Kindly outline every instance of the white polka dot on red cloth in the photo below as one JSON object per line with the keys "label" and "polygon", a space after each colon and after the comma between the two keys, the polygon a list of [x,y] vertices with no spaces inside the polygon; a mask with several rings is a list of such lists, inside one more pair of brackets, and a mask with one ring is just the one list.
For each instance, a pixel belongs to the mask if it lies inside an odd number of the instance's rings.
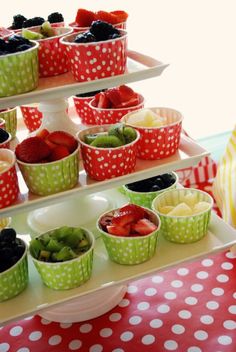
{"label": "white polka dot on red cloth", "polygon": [[118,306],[121,307],[127,307],[130,303],[131,302],[127,299],[122,299]]}
{"label": "white polka dot on red cloth", "polygon": [[34,331],[30,333],[29,338],[30,341],[39,341],[37,340],[41,339],[42,335],[42,332],[40,331]]}
{"label": "white polka dot on red cloth", "polygon": [[206,307],[211,310],[215,310],[219,308],[219,303],[215,301],[209,301],[206,303]]}
{"label": "white polka dot on red cloth", "polygon": [[0,351],[3,352],[8,352],[10,349],[10,345],[8,343],[2,342],[4,343],[0,343]]}
{"label": "white polka dot on red cloth", "polygon": [[80,332],[83,333],[89,333],[92,329],[93,328],[92,325],[87,323],[88,324],[84,324],[80,326]]}
{"label": "white polka dot on red cloth", "polygon": [[62,337],[59,335],[54,335],[50,337],[48,341],[49,345],[53,345],[52,346],[60,344],[62,340]]}
{"label": "white polka dot on red cloth", "polygon": [[208,337],[208,333],[206,331],[202,330],[198,330],[194,332],[194,335],[195,339],[199,340],[200,341],[205,341]]}
{"label": "white polka dot on red cloth", "polygon": [[203,291],[204,287],[203,285],[199,284],[193,284],[191,287],[191,291],[195,292],[199,292]]}
{"label": "white polka dot on red cloth", "polygon": [[202,349],[196,346],[192,346],[188,348],[187,352],[202,352]]}
{"label": "white polka dot on red cloth", "polygon": [[214,318],[212,316],[208,315],[204,315],[200,317],[200,321],[204,324],[209,325],[213,323],[214,322]]}
{"label": "white polka dot on red cloth", "polygon": [[212,289],[211,292],[214,296],[222,296],[224,293],[224,289],[223,289],[219,287],[216,287]]}
{"label": "white polka dot on red cloth", "polygon": [[170,307],[166,304],[162,304],[157,307],[157,311],[160,313],[164,313],[162,314],[167,313],[170,311]]}
{"label": "white polka dot on red cloth", "polygon": [[235,255],[229,251],[230,252],[228,252],[225,254],[227,258],[231,259],[235,258]]}
{"label": "white polka dot on red cloth", "polygon": [[179,324],[176,324],[171,327],[171,331],[175,334],[183,334],[185,332],[185,328],[184,326]]}
{"label": "white polka dot on red cloth", "polygon": [[190,319],[192,315],[192,313],[190,311],[186,310],[182,310],[178,312],[178,316],[182,319]]}
{"label": "white polka dot on red cloth", "polygon": [[99,335],[104,338],[110,337],[113,333],[112,329],[110,328],[104,328],[100,330]]}
{"label": "white polka dot on red cloth", "polygon": [[113,322],[115,322],[119,321],[122,317],[123,316],[119,313],[113,313],[109,316],[109,320]]}
{"label": "white polka dot on red cloth", "polygon": [[180,268],[177,270],[177,274],[181,276],[185,276],[189,274],[189,269],[185,268]]}
{"label": "white polka dot on red cloth", "polygon": [[154,343],[155,341],[155,336],[149,334],[144,336],[143,336],[141,340],[141,342],[145,345],[150,345]]}
{"label": "white polka dot on red cloth", "polygon": [[26,347],[22,347],[22,348],[16,350],[16,352],[30,352],[30,349]]}
{"label": "white polka dot on red cloth", "polygon": [[158,291],[154,288],[147,288],[144,292],[146,296],[154,296],[157,292]]}
{"label": "white polka dot on red cloth", "polygon": [[223,324],[224,328],[225,328],[229,330],[235,330],[236,328],[236,321],[232,320],[226,320],[226,322],[225,320]]}
{"label": "white polka dot on red cloth", "polygon": [[197,278],[200,279],[207,279],[209,275],[206,271],[199,271],[196,275]]}
{"label": "white polka dot on red cloth", "polygon": [[228,345],[232,344],[232,339],[231,337],[226,335],[221,335],[223,336],[219,336],[218,339],[219,344],[224,345]]}
{"label": "white polka dot on red cloth", "polygon": [[221,268],[225,270],[230,270],[234,268],[232,267],[234,267],[232,263],[228,262],[225,262],[221,264]]}
{"label": "white polka dot on red cloth", "polygon": [[175,292],[167,291],[169,292],[165,292],[164,295],[164,297],[169,300],[173,300],[176,299],[177,295]]}
{"label": "white polka dot on red cloth", "polygon": [[140,316],[134,315],[136,316],[131,316],[129,319],[129,323],[132,325],[137,325],[141,323],[142,321],[142,317]]}
{"label": "white polka dot on red cloth", "polygon": [[150,305],[148,302],[139,302],[137,306],[138,310],[143,311],[149,309]]}
{"label": "white polka dot on red cloth", "polygon": [[18,336],[22,334],[23,330],[24,329],[20,326],[16,326],[12,328],[11,328],[9,332],[11,336]]}
{"label": "white polka dot on red cloth", "polygon": [[228,282],[229,281],[229,277],[228,276],[224,274],[221,274],[216,277],[216,278],[218,282],[223,283]]}
{"label": "white polka dot on red cloth", "polygon": [[189,305],[196,305],[198,303],[198,299],[195,297],[190,296],[185,298],[185,303]]}
{"label": "white polka dot on red cloth", "polygon": [[47,325],[51,324],[51,321],[50,321],[46,319],[43,318],[42,317],[41,322],[43,325]]}
{"label": "white polka dot on red cloth", "polygon": [[153,283],[161,283],[165,280],[164,279],[162,276],[156,275],[157,276],[153,276],[151,280],[152,280]]}
{"label": "white polka dot on red cloth", "polygon": [[214,263],[215,262],[211,259],[205,259],[203,260],[202,260],[201,264],[205,267],[209,267],[213,265]]}
{"label": "white polka dot on red cloth", "polygon": [[112,352],[126,352],[124,350],[120,348],[115,348],[117,349],[112,350]]}
{"label": "white polka dot on red cloth", "polygon": [[120,336],[120,339],[124,342],[126,342],[132,340],[134,336],[133,332],[129,331],[127,331],[123,332]]}
{"label": "white polka dot on red cloth", "polygon": [[171,286],[175,288],[179,288],[183,286],[183,282],[180,280],[174,280],[171,282]]}
{"label": "white polka dot on red cloth", "polygon": [[229,305],[228,311],[232,314],[236,314],[236,305],[231,305],[230,307]]}
{"label": "white polka dot on red cloth", "polygon": [[160,319],[154,319],[150,321],[149,325],[153,328],[161,328],[159,327],[163,326],[163,321]]}
{"label": "white polka dot on red cloth", "polygon": [[68,346],[71,351],[77,350],[80,349],[81,345],[82,347],[82,342],[79,340],[71,340]]}
{"label": "white polka dot on red cloth", "polygon": [[89,352],[102,352],[103,350],[103,346],[99,344],[94,344],[96,345],[92,345],[89,350]]}
{"label": "white polka dot on red cloth", "polygon": [[178,347],[178,345],[176,341],[172,340],[167,340],[166,342],[165,340],[164,347],[167,351],[175,351]]}
{"label": "white polka dot on red cloth", "polygon": [[72,323],[60,323],[60,327],[63,329],[67,329],[71,327],[72,325]]}
{"label": "white polka dot on red cloth", "polygon": [[136,293],[138,291],[138,287],[134,285],[129,285],[127,289],[127,292],[130,293]]}

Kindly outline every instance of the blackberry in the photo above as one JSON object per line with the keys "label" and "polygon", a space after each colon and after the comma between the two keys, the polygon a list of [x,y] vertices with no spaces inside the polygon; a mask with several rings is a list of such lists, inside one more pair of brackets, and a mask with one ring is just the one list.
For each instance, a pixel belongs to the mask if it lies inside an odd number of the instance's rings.
{"label": "blackberry", "polygon": [[19,14],[18,14],[14,16],[13,17],[13,22],[11,28],[14,29],[21,29],[23,25],[23,22],[27,20],[23,15]]}
{"label": "blackberry", "polygon": [[7,133],[4,129],[0,128],[0,143],[2,143],[6,141],[9,137],[8,131]]}
{"label": "blackberry", "polygon": [[49,14],[47,20],[51,23],[63,22],[64,20],[64,18],[62,14],[57,12],[53,12],[55,13],[51,13],[50,16]]}
{"label": "blackberry", "polygon": [[38,26],[42,25],[45,21],[44,18],[40,17],[34,17],[29,19],[28,19],[23,22],[23,28],[33,27],[34,26]]}
{"label": "blackberry", "polygon": [[9,54],[9,52],[7,51],[0,50],[0,56]]}
{"label": "blackberry", "polygon": [[120,38],[121,34],[120,36],[120,33],[113,33],[115,34],[111,34],[109,37],[109,39],[113,39]]}
{"label": "blackberry", "polygon": [[[6,51],[10,52],[8,53],[13,53],[19,51],[18,48],[20,46],[26,44],[30,46],[30,47],[32,46],[30,41],[28,39],[21,37],[23,36],[18,35],[14,34],[16,35],[13,35],[8,38],[8,42],[6,42]],[[24,50],[26,50],[25,48]]]}
{"label": "blackberry", "polygon": [[7,45],[4,39],[0,38],[0,49],[1,51],[5,51],[7,46]]}
{"label": "blackberry", "polygon": [[76,97],[90,97],[94,96],[99,93],[102,92],[103,92],[107,89],[101,89],[103,90],[99,90],[85,93],[77,94],[76,93]]}
{"label": "blackberry", "polygon": [[21,44],[23,45],[19,45],[17,48],[17,52],[22,51],[24,51],[32,47],[31,45],[27,44]]}
{"label": "blackberry", "polygon": [[16,241],[16,231],[12,228],[5,228],[3,229],[2,229],[0,233],[0,238],[2,244],[2,241],[11,242]]}
{"label": "blackberry", "polygon": [[97,41],[101,41],[110,39],[110,36],[116,34],[120,34],[119,30],[114,27],[109,23],[104,21],[96,20],[98,21],[93,21],[90,28],[90,32],[94,35]]}
{"label": "blackberry", "polygon": [[82,43],[95,42],[96,40],[96,39],[92,33],[88,31],[87,32],[81,33],[77,35],[74,41],[74,42],[78,43]]}

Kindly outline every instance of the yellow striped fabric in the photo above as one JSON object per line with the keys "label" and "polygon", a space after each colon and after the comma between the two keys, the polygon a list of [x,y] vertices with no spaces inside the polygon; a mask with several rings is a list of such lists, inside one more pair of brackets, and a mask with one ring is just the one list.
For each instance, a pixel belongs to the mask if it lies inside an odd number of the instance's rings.
{"label": "yellow striped fabric", "polygon": [[216,176],[213,183],[213,195],[220,210],[221,210],[223,219],[232,226],[236,228],[236,127],[235,127],[227,144],[225,152],[222,158],[219,162]]}

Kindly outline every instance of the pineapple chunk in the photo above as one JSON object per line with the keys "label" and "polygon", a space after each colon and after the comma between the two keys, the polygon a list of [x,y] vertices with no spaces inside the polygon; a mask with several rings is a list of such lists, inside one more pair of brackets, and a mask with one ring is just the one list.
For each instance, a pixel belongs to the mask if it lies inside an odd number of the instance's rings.
{"label": "pineapple chunk", "polygon": [[192,215],[192,210],[186,203],[182,202],[183,203],[179,203],[176,207],[175,205],[174,209],[169,212],[168,215],[173,216],[187,216]]}
{"label": "pineapple chunk", "polygon": [[193,210],[193,214],[197,214],[198,213],[203,212],[209,209],[209,205],[210,205],[208,202],[202,201],[194,205]]}
{"label": "pineapple chunk", "polygon": [[174,206],[162,206],[164,207],[160,207],[159,211],[163,214],[167,214],[174,209]]}

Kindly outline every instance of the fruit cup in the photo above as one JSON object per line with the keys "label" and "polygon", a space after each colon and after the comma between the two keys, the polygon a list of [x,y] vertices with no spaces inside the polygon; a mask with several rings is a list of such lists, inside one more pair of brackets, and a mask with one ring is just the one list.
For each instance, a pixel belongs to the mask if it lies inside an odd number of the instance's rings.
{"label": "fruit cup", "polygon": [[[39,50],[38,54],[39,62],[39,77],[48,77],[62,74],[68,72],[68,63],[66,54],[64,49],[60,43],[60,39],[67,34],[72,33],[73,29],[69,27],[54,27],[55,36],[49,37],[44,39],[40,39],[36,40],[39,44]],[[31,27],[30,30],[39,34],[41,26],[37,26],[35,27]]]}
{"label": "fruit cup", "polygon": [[[77,287],[81,285],[90,279],[92,273],[93,261],[93,256],[95,241],[94,237],[92,233],[86,229],[80,228],[86,233],[86,237],[90,245],[90,247],[87,251],[73,259],[57,262],[48,262],[40,260],[35,258],[35,253],[33,250],[33,241],[30,245],[29,251],[32,258],[34,264],[44,284],[50,288],[56,290],[64,290],[71,289]],[[61,227],[62,228],[55,228],[37,237],[42,238],[46,235],[50,237],[54,236],[57,233],[63,237],[65,233],[65,228],[66,228],[66,231],[76,229],[71,227]]]}
{"label": "fruit cup", "polygon": [[75,107],[77,113],[81,120],[81,123],[85,125],[97,125],[96,120],[94,116],[94,114],[89,104],[94,97],[95,96],[88,96],[84,97],[78,96],[73,96],[73,100]]}
{"label": "fruit cup", "polygon": [[118,108],[102,108],[96,107],[94,98],[89,104],[89,106],[94,116],[94,120],[95,120],[97,125],[112,124],[116,123],[120,121],[122,117],[130,112],[136,111],[142,109],[144,106],[144,100],[143,96],[139,94],[139,103],[136,105],[128,107]]}
{"label": "fruit cup", "polygon": [[32,41],[32,47],[26,50],[0,56],[0,69],[1,73],[0,88],[0,97],[5,97],[23,93],[34,90],[38,85],[38,50],[39,44]]}
{"label": "fruit cup", "polygon": [[24,105],[20,106],[20,107],[24,122],[29,132],[32,132],[36,130],[40,127],[42,120],[42,114],[38,109],[38,105],[34,104],[29,104],[31,105]]}
{"label": "fruit cup", "polygon": [[11,134],[12,138],[15,138],[17,129],[17,108],[15,107],[13,108],[5,109],[0,111],[0,119],[1,117],[4,121],[5,119],[5,130]]}
{"label": "fruit cup", "polygon": [[102,126],[96,126],[85,129],[78,132],[77,137],[80,144],[81,151],[81,155],[83,162],[84,168],[89,177],[99,181],[116,177],[131,173],[134,169],[136,165],[137,147],[137,143],[139,138],[139,134],[137,131],[137,136],[135,140],[130,143],[118,147],[110,148],[95,147],[85,143],[84,140],[85,135],[98,133],[103,132],[107,132],[110,126],[111,125],[104,125]]}
{"label": "fruit cup", "polygon": [[[152,209],[157,212],[161,220],[161,234],[169,241],[182,244],[187,243],[192,243],[198,241],[204,237],[207,233],[210,220],[212,205],[213,207],[213,199],[209,194],[200,190],[188,188],[174,189],[166,191],[155,198],[152,203]],[[178,214],[182,215],[174,215],[176,212],[177,206],[179,207]],[[195,213],[190,211],[189,208],[193,210],[195,209]],[[175,210],[173,214],[173,206]]]}
{"label": "fruit cup", "polygon": [[138,143],[138,157],[142,159],[155,160],[165,158],[175,154],[179,147],[182,124],[183,117],[181,113],[173,109],[162,107],[154,108],[148,108],[155,113],[157,110],[159,115],[166,120],[166,124],[160,127],[146,127],[136,126],[133,124],[129,123],[129,119],[136,113],[132,112],[124,116],[121,121],[139,131],[140,135],[140,139]]}
{"label": "fruit cup", "polygon": [[19,188],[18,181],[15,164],[16,160],[14,152],[10,150],[6,149],[0,149],[0,186],[1,184],[0,191],[0,209],[8,206],[15,202],[17,200],[19,193]]}
{"label": "fruit cup", "polygon": [[0,273],[0,302],[10,299],[21,293],[27,286],[29,277],[28,272],[27,246],[25,242],[21,239],[17,239],[25,248],[24,252],[20,259],[12,266],[8,269]]}
{"label": "fruit cup", "polygon": [[[153,199],[163,192],[176,187],[178,183],[178,175],[174,172],[169,173],[171,174],[166,174],[171,176],[171,182],[169,186],[165,184],[163,184],[162,179],[160,176],[153,177],[150,179],[140,181],[136,182],[137,186],[137,190],[134,191],[133,189],[129,188],[129,184],[123,185],[123,189],[124,193],[129,199],[130,202],[141,206],[146,207],[151,209]],[[162,189],[158,188],[160,189],[156,191],[141,191],[141,189],[142,185],[146,184],[148,189],[148,182],[150,182],[154,185],[155,184],[154,180],[156,180],[157,178],[157,182],[156,185],[158,185],[158,181],[160,178],[160,182],[163,186],[164,187]],[[138,191],[138,189],[139,184],[140,185],[140,189]],[[161,177],[164,176],[165,175],[161,175]]]}
{"label": "fruit cup", "polygon": [[114,39],[106,40],[97,42],[79,43],[74,42],[75,39],[78,33],[74,33],[66,36],[60,39],[60,43],[65,47],[67,54],[71,71],[75,80],[81,82],[95,80],[102,78],[123,74],[125,72],[127,59],[127,33],[121,29],[121,37]]}
{"label": "fruit cup", "polygon": [[96,226],[98,231],[101,235],[110,259],[111,260],[119,264],[123,264],[130,265],[139,264],[148,260],[152,258],[156,251],[157,244],[158,240],[158,236],[161,223],[159,216],[153,211],[149,209],[144,208],[148,216],[149,220],[157,226],[157,227],[154,231],[147,235],[133,236],[119,236],[113,235],[103,230],[101,223],[101,219],[105,216],[113,216],[118,209],[114,209],[101,215],[97,221]]}

